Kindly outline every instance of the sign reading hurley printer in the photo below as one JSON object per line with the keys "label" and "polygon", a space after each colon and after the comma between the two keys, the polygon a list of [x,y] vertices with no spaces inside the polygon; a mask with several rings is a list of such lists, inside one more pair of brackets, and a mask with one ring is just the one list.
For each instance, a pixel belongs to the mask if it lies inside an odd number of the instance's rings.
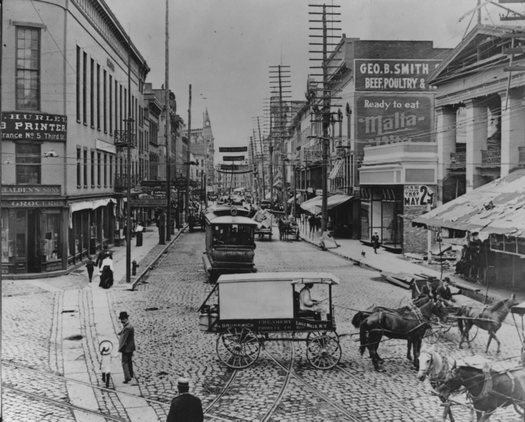
{"label": "sign reading hurley printer", "polygon": [[430,91],[427,81],[430,74],[437,67],[441,61],[435,60],[369,59],[355,59],[354,67],[355,75],[355,91],[396,91],[400,92],[415,91]]}
{"label": "sign reading hurley printer", "polygon": [[2,115],[1,127],[3,140],[14,140],[45,141],[66,142],[67,136],[67,116],[42,113],[18,112],[3,112]]}

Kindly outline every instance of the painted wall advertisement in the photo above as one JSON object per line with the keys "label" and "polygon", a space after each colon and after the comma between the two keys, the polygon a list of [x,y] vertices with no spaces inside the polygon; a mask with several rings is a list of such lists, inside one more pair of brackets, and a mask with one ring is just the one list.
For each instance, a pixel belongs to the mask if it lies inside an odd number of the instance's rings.
{"label": "painted wall advertisement", "polygon": [[364,94],[356,96],[356,139],[358,139],[358,154],[362,155],[364,146],[373,146],[401,142],[431,142],[431,125],[433,101],[431,94],[422,94],[405,96],[400,94],[385,94],[379,95]]}
{"label": "painted wall advertisement", "polygon": [[67,132],[67,116],[41,113],[21,112],[2,112],[2,122],[1,120],[2,140],[14,140],[51,141],[66,142]]}
{"label": "painted wall advertisement", "polygon": [[356,59],[354,64],[355,78],[355,91],[396,91],[400,92],[415,91],[431,91],[427,81],[429,76],[439,64],[441,60],[413,60],[391,59]]}
{"label": "painted wall advertisement", "polygon": [[429,204],[432,205],[434,198],[434,192],[432,188],[426,185],[404,185],[404,206],[420,206]]}

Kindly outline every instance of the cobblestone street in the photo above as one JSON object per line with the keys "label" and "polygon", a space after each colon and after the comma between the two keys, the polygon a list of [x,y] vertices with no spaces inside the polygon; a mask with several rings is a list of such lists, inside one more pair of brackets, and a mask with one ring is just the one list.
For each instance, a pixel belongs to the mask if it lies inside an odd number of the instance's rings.
{"label": "cobblestone street", "polygon": [[[59,421],[100,420],[64,406],[68,401],[68,385],[75,381],[64,375],[64,354],[69,352],[68,343],[80,343],[87,370],[85,376],[75,375],[76,380],[94,388],[98,409],[111,420],[131,420],[128,407],[137,393],[144,397],[160,422],[165,420],[170,402],[176,393],[176,379],[181,376],[190,377],[193,391],[202,399],[206,420],[229,421],[256,420],[289,421],[418,421],[439,420],[441,412],[439,401],[432,396],[428,382],[420,383],[406,356],[406,341],[386,340],[380,346],[386,372],[375,372],[368,356],[359,354],[356,330],[350,322],[355,312],[376,305],[398,307],[408,302],[409,292],[379,280],[377,272],[360,267],[347,260],[303,242],[257,241],[256,265],[259,271],[328,271],[341,278],[341,284],[335,291],[336,319],[343,353],[340,364],[328,371],[315,370],[307,363],[304,343],[286,341],[266,342],[258,361],[246,370],[232,371],[219,361],[215,352],[216,335],[200,332],[197,310],[211,288],[206,280],[201,261],[203,234],[197,232],[183,234],[161,259],[135,291],[119,288],[109,290],[108,300],[114,316],[123,309],[128,312],[135,327],[138,348],[134,360],[138,384],[135,390],[125,390],[118,378],[114,380],[117,393],[102,389],[98,368],[95,307],[92,301],[101,300],[98,287],[88,286],[84,274],[72,273],[65,284],[56,280],[5,281],[3,297],[3,356],[4,412],[8,421]],[[519,354],[519,342],[513,325],[505,324],[497,333],[502,342],[502,353],[497,357],[493,348],[487,356],[497,368],[515,367]],[[480,330],[471,350],[459,350],[457,328],[453,328],[434,347],[458,359],[483,353],[487,338],[486,332]],[[65,333],[62,318],[74,317],[61,311],[64,295],[78,295],[80,325],[82,329],[82,339],[60,337]],[[518,415],[510,408],[496,412],[492,421],[519,421]],[[467,407],[453,406],[456,420],[468,421],[470,413]],[[456,399],[464,402],[463,394]]]}

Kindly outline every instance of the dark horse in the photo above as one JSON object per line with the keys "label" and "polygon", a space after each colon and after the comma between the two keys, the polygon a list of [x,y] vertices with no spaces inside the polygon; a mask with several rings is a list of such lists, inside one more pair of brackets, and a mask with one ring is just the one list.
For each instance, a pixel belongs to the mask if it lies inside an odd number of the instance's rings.
{"label": "dark horse", "polygon": [[[419,307],[414,306],[407,309],[402,313],[386,308],[380,308],[369,315],[361,321],[358,325],[360,329],[360,352],[362,355],[367,347],[376,371],[380,369],[379,365],[381,360],[377,352],[382,336],[384,335],[392,339],[404,339],[408,340],[408,346],[412,345],[414,357],[413,364],[417,370],[419,367],[419,356],[423,337],[430,326],[429,321],[432,314],[434,314],[441,318],[445,315],[446,311],[442,304],[438,301],[430,299]],[[356,326],[357,319],[355,315],[352,323]]]}
{"label": "dark horse", "polygon": [[[352,323],[355,328],[359,328],[361,323],[370,315],[375,312],[381,311],[394,312],[400,315],[411,315],[411,306],[406,306],[398,308],[393,309],[385,307],[380,306],[376,306],[370,310],[357,312],[352,319]],[[418,308],[430,300],[430,296],[423,296],[413,300],[412,303]],[[407,340],[407,359],[411,361],[412,359],[411,353],[412,345],[411,340],[409,337]],[[378,359],[381,364],[384,361],[377,355]]]}
{"label": "dark horse", "polygon": [[497,353],[500,353],[500,342],[496,335],[504,320],[508,314],[512,306],[516,305],[515,294],[512,294],[510,298],[498,302],[491,306],[482,309],[474,307],[462,307],[458,314],[458,325],[461,335],[461,339],[459,345],[459,349],[466,340],[469,348],[470,346],[469,335],[469,331],[474,324],[484,330],[488,331],[489,335],[485,353],[487,353],[492,339],[497,342]]}
{"label": "dark horse", "polygon": [[[441,395],[447,396],[458,391],[463,385],[472,400],[473,405],[476,412],[477,421],[488,421],[493,411],[500,407],[505,407],[511,404],[515,405],[515,409],[522,415],[525,407],[525,369],[521,367],[503,372],[497,372],[485,367],[484,369],[468,366],[459,366],[450,373],[442,384],[437,389]],[[518,405],[522,411],[518,411]]]}

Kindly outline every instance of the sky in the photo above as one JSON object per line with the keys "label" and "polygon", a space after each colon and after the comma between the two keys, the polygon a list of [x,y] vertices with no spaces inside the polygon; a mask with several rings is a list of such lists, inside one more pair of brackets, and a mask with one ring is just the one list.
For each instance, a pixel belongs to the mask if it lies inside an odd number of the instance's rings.
{"label": "sky", "polygon": [[[323,4],[318,0],[169,0],[169,88],[175,93],[177,100],[177,112],[187,123],[189,102],[189,85],[192,84],[191,128],[202,127],[204,110],[208,109],[216,146],[228,146],[247,145],[253,129],[257,129],[257,116],[263,117],[265,100],[270,96],[270,66],[289,65],[291,72],[292,99],[303,100],[309,68],[309,33],[309,4]],[[433,40],[435,48],[454,48],[468,30],[476,24],[476,17],[472,21],[467,13],[476,7],[477,0],[342,0],[335,2],[327,0],[327,4],[339,4],[341,34],[365,40]],[[165,0],[105,0],[145,59],[151,70],[146,80],[159,89],[165,79]],[[498,15],[504,10],[487,4],[482,10],[482,24],[501,24]]]}

